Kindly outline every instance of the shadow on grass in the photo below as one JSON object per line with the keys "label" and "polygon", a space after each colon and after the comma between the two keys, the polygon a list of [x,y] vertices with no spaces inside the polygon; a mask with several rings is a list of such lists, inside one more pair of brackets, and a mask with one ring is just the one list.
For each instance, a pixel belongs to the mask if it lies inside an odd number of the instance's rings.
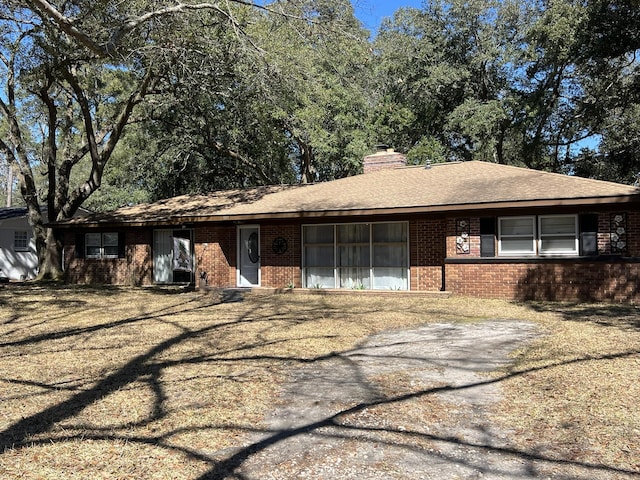
{"label": "shadow on grass", "polygon": [[[484,452],[503,454],[523,462],[541,462],[552,465],[570,465],[601,473],[635,475],[640,473],[609,466],[555,458],[528,451],[430,434],[414,430],[400,430],[392,427],[384,428],[358,427],[346,424],[342,419],[368,409],[385,405],[399,405],[403,402],[447,392],[457,392],[472,388],[497,384],[519,376],[578,363],[629,357],[639,355],[640,351],[630,351],[594,357],[579,358],[530,369],[511,372],[495,378],[455,386],[449,385],[430,388],[391,397],[362,402],[296,428],[268,431],[258,429],[248,430],[242,426],[224,423],[195,427],[195,431],[210,428],[232,430],[244,429],[249,433],[261,433],[262,439],[226,455],[207,454],[192,448],[178,445],[172,440],[177,434],[187,432],[189,428],[177,428],[159,435],[112,434],[114,427],[102,429],[89,426],[79,435],[53,435],[55,425],[75,417],[88,407],[109,395],[139,381],[146,383],[153,394],[153,405],[147,417],[136,425],[144,425],[163,418],[168,414],[165,408],[166,397],[161,380],[162,370],[171,367],[211,362],[255,362],[276,361],[285,364],[307,364],[335,358],[343,358],[351,352],[338,352],[310,358],[287,356],[250,355],[253,349],[264,346],[267,341],[258,339],[257,343],[244,345],[231,351],[216,351],[209,354],[188,356],[175,360],[163,359],[163,355],[178,345],[217,332],[223,334],[226,328],[254,322],[252,315],[259,315],[260,304],[256,303],[255,307],[227,321],[191,328],[177,326],[181,332],[155,344],[142,353],[128,360],[114,371],[88,386],[78,390],[76,386],[68,388],[70,395],[67,399],[48,406],[13,423],[0,432],[0,453],[30,446],[85,439],[89,440],[120,441],[152,446],[180,452],[191,459],[208,464],[208,471],[200,476],[199,480],[231,478],[242,480],[248,478],[242,472],[242,467],[250,457],[287,440],[311,433],[328,436],[335,439],[350,438],[354,431],[362,433],[379,432],[393,433],[401,437],[389,445],[415,450],[414,439],[435,441]],[[222,299],[213,299],[204,305],[190,297],[176,297],[177,303],[145,314],[90,327],[72,328],[0,344],[0,348],[30,345],[36,347],[46,342],[96,332],[107,334],[113,328],[151,319],[163,319],[178,307],[182,313],[195,312],[203,308],[217,308]],[[430,452],[445,462],[463,466],[475,467],[463,458],[446,453]],[[317,315],[341,314],[319,304]],[[38,387],[56,389],[55,385],[38,383]],[[288,340],[269,340],[276,346]],[[17,379],[0,379],[5,381],[19,383]],[[330,426],[335,432],[324,432]],[[615,311],[618,317],[622,311]]]}
{"label": "shadow on grass", "polygon": [[550,312],[559,313],[564,319],[569,321],[588,322],[597,324],[602,326],[635,329],[640,330],[640,307],[633,305],[625,304],[587,303],[575,302],[577,303],[536,302],[526,303],[529,307],[538,312]]}

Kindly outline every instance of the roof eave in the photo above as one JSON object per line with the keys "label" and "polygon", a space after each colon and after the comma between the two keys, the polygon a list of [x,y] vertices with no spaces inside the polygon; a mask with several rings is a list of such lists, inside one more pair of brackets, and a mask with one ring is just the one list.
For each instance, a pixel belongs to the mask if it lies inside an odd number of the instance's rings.
{"label": "roof eave", "polygon": [[86,228],[143,227],[154,227],[171,226],[200,223],[241,222],[264,220],[291,220],[296,219],[359,216],[400,215],[423,213],[461,212],[483,210],[496,210],[569,206],[597,206],[640,203],[640,195],[635,194],[630,195],[572,198],[555,198],[549,199],[467,203],[415,206],[378,208],[342,209],[303,211],[271,212],[244,214],[231,214],[174,216],[166,219],[142,221],[138,220],[128,220],[88,221],[78,221],[67,223],[55,223],[48,226],[61,229]]}

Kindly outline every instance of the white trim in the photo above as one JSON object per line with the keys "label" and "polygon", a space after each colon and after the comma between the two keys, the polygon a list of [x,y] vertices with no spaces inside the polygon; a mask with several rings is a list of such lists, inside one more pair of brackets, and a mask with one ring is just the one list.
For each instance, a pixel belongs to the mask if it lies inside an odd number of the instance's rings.
{"label": "white trim", "polygon": [[[552,255],[575,256],[579,255],[579,231],[578,214],[562,214],[560,215],[542,215],[538,216],[538,251],[541,256],[548,255]],[[545,234],[542,230],[542,220],[545,218],[568,218],[572,217],[574,221],[574,229],[573,233],[574,243],[573,251],[559,250],[542,250],[542,243],[543,237],[567,237],[571,234]]]}
{"label": "white trim", "polygon": [[[544,215],[508,216],[498,217],[498,256],[506,257],[523,256],[559,256],[570,257],[579,255],[579,243],[580,239],[579,230],[579,215],[575,214],[556,214],[554,215]],[[542,221],[546,218],[574,218],[574,230],[572,233],[560,234],[546,234],[542,232]],[[506,220],[517,220],[528,219],[531,223],[533,234],[523,234],[503,235],[502,231],[503,227],[502,223]],[[542,245],[543,238],[564,237],[569,236],[573,236],[573,250],[543,250]],[[532,250],[503,250],[503,237],[513,239],[532,239]]]}
{"label": "white trim", "polygon": [[[537,244],[536,239],[536,219],[535,215],[531,215],[527,216],[508,216],[498,217],[498,256],[535,256],[537,252],[536,249]],[[502,230],[502,220],[518,220],[520,219],[526,219],[531,221],[531,234],[524,234],[506,235],[507,238],[519,239],[527,239],[531,238],[531,250],[513,250],[503,251],[502,242],[503,237]]]}

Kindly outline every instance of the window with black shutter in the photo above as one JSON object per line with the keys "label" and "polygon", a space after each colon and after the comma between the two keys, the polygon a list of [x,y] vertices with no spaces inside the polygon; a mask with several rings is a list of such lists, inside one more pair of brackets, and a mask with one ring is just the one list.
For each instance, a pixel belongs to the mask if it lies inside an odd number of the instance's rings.
{"label": "window with black shutter", "polygon": [[495,257],[495,217],[486,217],[484,218],[480,218],[480,251],[482,257]]}
{"label": "window with black shutter", "polygon": [[598,214],[583,214],[579,216],[580,242],[580,255],[587,256],[598,255],[597,235],[598,231]]}
{"label": "window with black shutter", "polygon": [[78,258],[85,258],[85,234],[76,234],[75,243],[75,257]]}

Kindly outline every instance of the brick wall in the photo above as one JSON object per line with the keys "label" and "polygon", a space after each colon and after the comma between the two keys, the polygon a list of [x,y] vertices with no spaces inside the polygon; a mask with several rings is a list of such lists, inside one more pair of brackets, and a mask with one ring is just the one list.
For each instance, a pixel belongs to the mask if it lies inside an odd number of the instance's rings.
{"label": "brick wall", "polygon": [[[480,258],[480,217],[430,218],[409,219],[410,251],[410,291],[437,291],[443,289],[462,295],[522,299],[639,301],[636,286],[640,280],[640,212],[605,212],[599,214],[599,257],[563,258]],[[125,284],[152,285],[152,229],[134,229],[126,233],[125,259],[78,259],[75,255],[75,232],[65,234],[65,264],[67,281],[71,283]],[[260,228],[261,278],[263,287],[280,288],[290,286],[301,287],[302,246],[300,224],[295,222],[262,224]],[[194,229],[195,277],[197,282],[202,272],[206,272],[209,286],[223,287],[236,286],[237,232],[235,225],[201,225]],[[287,242],[286,252],[276,252],[273,248],[274,241],[280,237]],[[624,242],[624,251],[613,251],[620,248],[621,238]]]}
{"label": "brick wall", "polygon": [[74,284],[103,284],[126,285],[152,285],[151,230],[128,230],[125,234],[125,253],[124,258],[105,259],[76,258],[76,232],[66,232],[64,239],[64,253],[66,282]]}
{"label": "brick wall", "polygon": [[637,287],[640,280],[640,263],[617,260],[608,261],[578,262],[564,261],[544,261],[540,263],[528,262],[494,263],[446,264],[446,289],[456,294],[487,298],[502,298],[524,300],[545,300],[554,301],[569,300],[592,301],[640,301],[640,295]]}
{"label": "brick wall", "polygon": [[[480,258],[479,218],[449,218],[446,224],[446,244],[445,289],[457,294],[489,298],[505,298],[525,300],[581,300],[640,301],[636,286],[640,277],[640,212],[615,211],[598,213],[598,247],[599,255],[594,257],[567,258]],[[469,222],[469,250],[465,252],[458,248],[461,222]]]}
{"label": "brick wall", "polygon": [[442,289],[443,272],[446,249],[445,236],[447,223],[446,219],[425,219],[409,222],[410,246],[410,290],[427,291],[438,291]]}
{"label": "brick wall", "polygon": [[[446,220],[446,253],[447,257],[455,256],[470,257],[480,257],[480,217],[466,217],[451,217]],[[467,248],[463,248],[466,244]]]}
{"label": "brick wall", "polygon": [[196,267],[196,283],[202,274],[206,274],[208,285],[220,287],[236,286],[237,240],[235,226],[225,226],[209,225],[194,228],[194,235]]}
{"label": "brick wall", "polygon": [[[274,288],[282,288],[292,286],[299,288],[302,286],[301,281],[301,226],[297,224],[288,224],[280,225],[274,224],[272,225],[262,225],[261,230],[261,278],[262,286]],[[281,238],[286,242],[286,252],[274,251],[274,242],[277,238],[281,245]]]}

